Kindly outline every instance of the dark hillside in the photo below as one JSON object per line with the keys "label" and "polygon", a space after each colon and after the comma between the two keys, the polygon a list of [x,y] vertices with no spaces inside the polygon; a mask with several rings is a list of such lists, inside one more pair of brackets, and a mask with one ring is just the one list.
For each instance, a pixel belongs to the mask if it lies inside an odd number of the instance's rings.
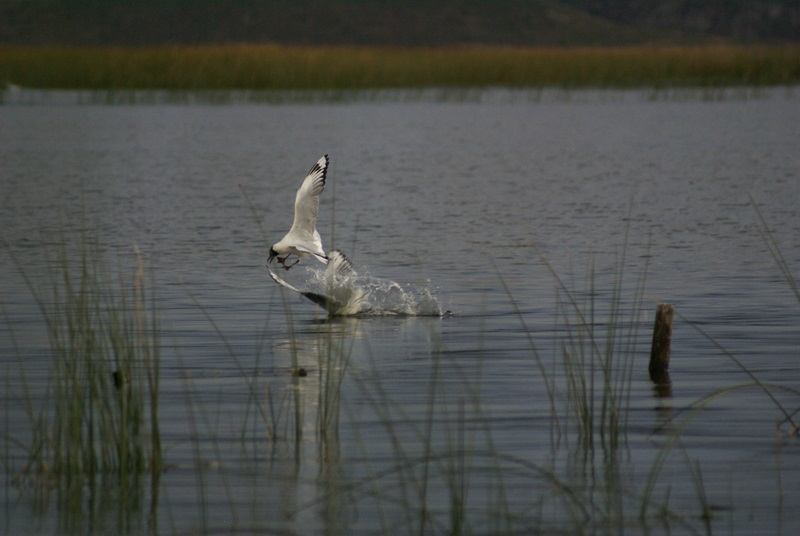
{"label": "dark hillside", "polygon": [[677,30],[690,33],[714,36],[745,43],[752,42],[768,43],[785,42],[797,42],[800,38],[800,2],[794,0],[588,0],[562,0],[567,4],[591,14],[625,25],[662,30]]}
{"label": "dark hillside", "polygon": [[430,46],[490,44],[524,46],[617,45],[648,43],[690,43],[716,41],[763,42],[800,42],[800,3],[795,0],[560,0],[403,0],[3,0],[0,4],[0,44],[132,45],[262,43],[318,45],[332,44]]}

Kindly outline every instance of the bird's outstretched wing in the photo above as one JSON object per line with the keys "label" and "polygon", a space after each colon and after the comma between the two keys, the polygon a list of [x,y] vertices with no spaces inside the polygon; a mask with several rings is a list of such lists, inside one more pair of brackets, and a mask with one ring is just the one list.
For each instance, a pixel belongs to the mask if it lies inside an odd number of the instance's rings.
{"label": "bird's outstretched wing", "polygon": [[311,301],[319,305],[327,310],[331,307],[331,302],[329,298],[321,294],[312,292],[302,291],[293,286],[285,281],[270,270],[268,268],[268,273],[273,280],[280,285],[286,288],[302,295]]}
{"label": "bird's outstretched wing", "polygon": [[341,276],[349,275],[353,273],[353,267],[351,262],[341,250],[335,249],[328,254],[328,266],[326,269],[326,274],[331,273]]}
{"label": "bird's outstretched wing", "polygon": [[308,173],[303,183],[296,193],[294,222],[289,233],[295,233],[307,240],[313,240],[315,236],[317,216],[319,208],[319,195],[324,189],[329,161],[327,153],[317,161]]}
{"label": "bird's outstretched wing", "polygon": [[268,272],[270,276],[275,282],[284,287],[295,292],[302,294],[302,291],[293,286],[278,276],[268,268]]}

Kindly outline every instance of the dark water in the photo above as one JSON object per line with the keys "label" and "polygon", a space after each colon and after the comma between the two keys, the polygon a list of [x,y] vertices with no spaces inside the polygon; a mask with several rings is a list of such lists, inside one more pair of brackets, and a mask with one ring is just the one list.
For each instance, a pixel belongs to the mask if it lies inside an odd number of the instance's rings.
{"label": "dark water", "polygon": [[[638,93],[577,93],[528,99],[494,95],[441,102],[429,98],[326,103],[90,105],[55,102],[0,107],[0,155],[3,333],[4,437],[24,440],[30,432],[22,401],[39,396],[47,380],[47,340],[42,319],[11,257],[40,285],[54,251],[86,229],[97,241],[111,272],[131,270],[137,246],[152,271],[162,330],[161,433],[168,468],[154,493],[145,485],[140,506],[123,511],[137,533],[153,518],[162,533],[253,531],[354,533],[465,532],[796,533],[800,526],[800,446],[785,416],[800,424],[800,302],[768,247],[773,238],[792,275],[800,272],[800,102],[795,91],[775,90],[751,98],[651,100]],[[360,272],[432,294],[454,316],[335,319],[271,282],[264,268],[268,246],[289,229],[294,193],[311,164],[326,152],[332,158],[318,226],[325,247],[345,250]],[[58,533],[63,514],[55,504],[40,509],[10,481],[27,459],[16,442],[4,440],[4,531],[12,533]],[[670,398],[655,397],[647,372],[652,316],[659,301],[675,305]],[[594,390],[590,434],[581,435],[570,377]],[[99,521],[88,513],[78,531],[120,532],[113,509]],[[606,429],[602,386],[614,389],[619,425]],[[602,375],[603,356],[612,356],[610,380]],[[307,274],[300,266],[286,276],[300,283]],[[27,396],[18,384],[22,369],[31,390]],[[638,516],[646,497],[651,498],[644,522]],[[584,359],[580,376],[566,366]],[[309,375],[292,377],[298,366]]]}

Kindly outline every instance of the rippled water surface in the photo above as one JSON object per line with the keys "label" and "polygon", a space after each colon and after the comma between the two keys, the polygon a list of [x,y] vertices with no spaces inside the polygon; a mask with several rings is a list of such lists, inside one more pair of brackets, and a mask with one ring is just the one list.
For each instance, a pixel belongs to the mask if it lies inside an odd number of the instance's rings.
{"label": "rippled water surface", "polygon": [[[232,531],[307,533],[636,533],[795,534],[800,528],[800,440],[790,434],[800,420],[800,299],[780,267],[779,258],[796,278],[800,270],[800,97],[778,89],[752,98],[651,100],[637,93],[577,93],[551,98],[392,99],[338,103],[85,105],[63,102],[0,106],[2,328],[4,529],[8,533],[102,532],[213,533]],[[96,242],[110,280],[133,277],[137,248],[146,263],[160,321],[161,367],[159,421],[166,472],[136,490],[134,505],[66,507],[54,482],[47,502],[20,483],[30,454],[31,408],[45,407],[51,354],[45,324],[29,287],[43,289],[65,243],[70,255],[86,237]],[[449,316],[380,316],[329,319],[319,307],[272,282],[264,266],[269,249],[291,226],[293,197],[307,170],[324,153],[331,159],[318,225],[325,247],[346,251],[360,274],[433,297]],[[647,373],[653,315],[659,301],[675,305],[670,396],[657,396]],[[302,286],[318,267],[306,261],[283,275]]]}

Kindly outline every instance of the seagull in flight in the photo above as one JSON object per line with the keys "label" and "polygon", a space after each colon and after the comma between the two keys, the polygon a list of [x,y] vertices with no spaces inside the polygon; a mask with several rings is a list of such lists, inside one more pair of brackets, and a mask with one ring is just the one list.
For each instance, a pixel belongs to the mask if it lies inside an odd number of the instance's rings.
{"label": "seagull in flight", "polygon": [[[328,258],[322,247],[321,238],[316,228],[316,223],[319,206],[319,195],[324,190],[329,159],[327,153],[317,161],[311,169],[296,194],[294,220],[292,226],[287,234],[270,248],[268,263],[275,259],[287,270],[299,262],[299,259],[311,255],[321,262],[328,263]],[[291,254],[299,258],[287,266],[286,261]]]}

